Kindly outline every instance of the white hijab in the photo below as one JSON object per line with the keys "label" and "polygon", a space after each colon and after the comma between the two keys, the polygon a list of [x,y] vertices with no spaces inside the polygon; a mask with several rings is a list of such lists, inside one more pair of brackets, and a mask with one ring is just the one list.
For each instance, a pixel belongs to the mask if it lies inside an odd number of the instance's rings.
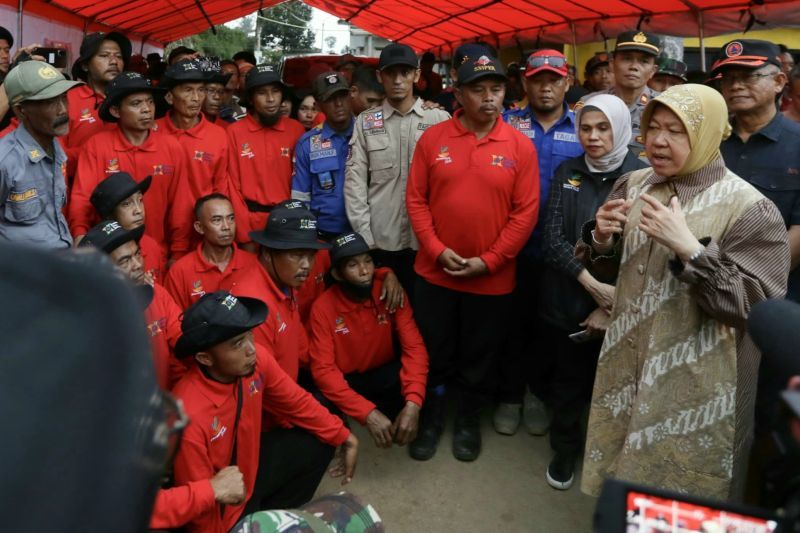
{"label": "white hijab", "polygon": [[611,151],[599,158],[594,158],[585,153],[585,161],[590,171],[594,173],[607,173],[617,169],[622,165],[627,154],[632,135],[632,129],[630,111],[624,102],[615,95],[601,94],[585,99],[585,105],[576,111],[576,134],[580,134],[581,115],[586,108],[590,106],[599,109],[607,118],[611,126],[613,135],[613,146]]}

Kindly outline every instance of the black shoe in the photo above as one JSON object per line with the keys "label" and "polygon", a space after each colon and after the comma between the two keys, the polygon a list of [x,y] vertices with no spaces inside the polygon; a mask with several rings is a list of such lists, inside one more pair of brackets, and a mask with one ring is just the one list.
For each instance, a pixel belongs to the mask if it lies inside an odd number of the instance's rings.
{"label": "black shoe", "polygon": [[576,459],[572,454],[557,453],[552,460],[548,467],[546,474],[547,483],[553,488],[559,490],[567,490],[572,486],[574,479],[574,471]]}
{"label": "black shoe", "polygon": [[481,451],[481,436],[479,414],[474,414],[457,416],[454,430],[452,450],[454,457],[458,460],[468,462],[476,460]]}
{"label": "black shoe", "polygon": [[441,435],[444,429],[444,419],[446,404],[445,396],[429,393],[427,397],[426,403],[422,410],[420,424],[418,434],[416,438],[409,446],[409,456],[415,460],[424,461],[431,459],[436,453]]}

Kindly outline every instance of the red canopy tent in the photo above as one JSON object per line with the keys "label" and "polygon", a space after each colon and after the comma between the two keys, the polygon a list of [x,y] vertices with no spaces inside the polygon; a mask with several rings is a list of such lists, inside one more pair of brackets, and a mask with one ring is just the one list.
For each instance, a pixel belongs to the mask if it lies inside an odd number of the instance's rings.
{"label": "red canopy tent", "polygon": [[[800,1],[792,0],[423,0],[305,0],[308,4],[344,19],[361,28],[391,40],[407,43],[419,51],[434,50],[445,52],[463,42],[481,39],[498,46],[533,40],[546,42],[577,43],[602,40],[607,36],[613,37],[620,31],[634,27],[677,36],[707,36],[740,31],[800,24]],[[115,28],[139,40],[164,44],[278,3],[274,0],[0,0],[0,4],[67,24],[85,31]]]}

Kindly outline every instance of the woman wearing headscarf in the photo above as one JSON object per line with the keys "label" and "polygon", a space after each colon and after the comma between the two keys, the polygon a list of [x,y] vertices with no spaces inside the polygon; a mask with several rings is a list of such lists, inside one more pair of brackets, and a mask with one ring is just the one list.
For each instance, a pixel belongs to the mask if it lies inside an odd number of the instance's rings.
{"label": "woman wearing headscarf", "polygon": [[[551,326],[556,365],[553,377],[551,405],[554,414],[550,429],[550,443],[555,454],[546,472],[546,480],[554,489],[565,490],[572,486],[575,465],[583,444],[582,413],[591,396],[594,374],[603,334],[610,315],[614,292],[613,279],[598,279],[589,272],[574,255],[575,245],[580,238],[583,224],[591,219],[610,193],[617,178],[626,173],[647,166],[628,147],[632,135],[630,112],[622,100],[612,95],[598,95],[587,100],[584,107],[576,112],[576,131],[585,153],[563,163],[556,171],[544,223],[543,251],[546,267],[543,273],[539,311],[541,318]],[[580,343],[570,339],[571,334],[578,334]]]}
{"label": "woman wearing headscarf", "polygon": [[653,168],[634,171],[618,179],[608,200],[584,229],[577,249],[591,273],[617,274],[615,301],[598,362],[584,460],[582,490],[597,495],[604,478],[611,477],[713,498],[741,498],[752,435],[756,379],[760,354],[745,331],[745,321],[752,305],[769,298],[783,298],[790,264],[785,228],[777,208],[749,184],[725,168],[718,146],[730,133],[725,103],[719,93],[703,85],[688,84],[670,88],[648,104],[641,121],[646,153]]}

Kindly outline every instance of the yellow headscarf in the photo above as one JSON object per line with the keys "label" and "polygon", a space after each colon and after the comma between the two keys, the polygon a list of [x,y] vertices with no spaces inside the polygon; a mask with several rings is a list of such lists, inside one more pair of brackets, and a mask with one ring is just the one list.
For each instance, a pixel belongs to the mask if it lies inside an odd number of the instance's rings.
{"label": "yellow headscarf", "polygon": [[705,85],[693,84],[686,84],[671,87],[649,102],[643,113],[640,128],[646,140],[650,119],[656,106],[663,105],[672,111],[682,122],[688,134],[691,150],[689,157],[682,168],[678,171],[677,176],[689,175],[706,166],[721,157],[719,148],[722,141],[728,138],[731,133],[726,103],[719,92]]}

